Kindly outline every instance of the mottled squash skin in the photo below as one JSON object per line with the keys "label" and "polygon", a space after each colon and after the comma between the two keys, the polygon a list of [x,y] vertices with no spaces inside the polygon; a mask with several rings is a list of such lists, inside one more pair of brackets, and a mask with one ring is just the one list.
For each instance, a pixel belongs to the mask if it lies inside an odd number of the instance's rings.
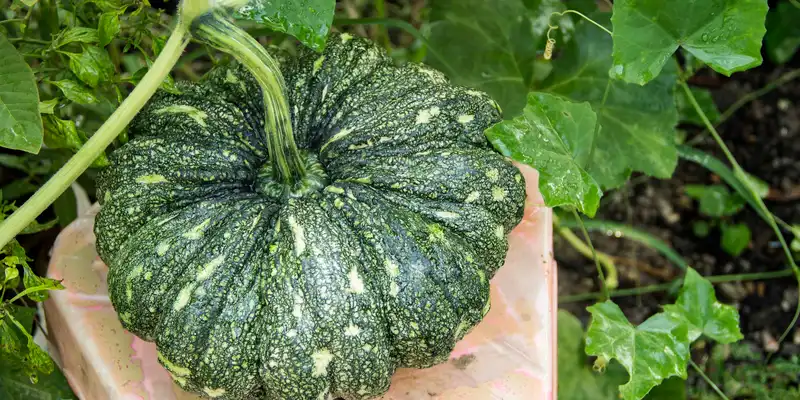
{"label": "mottled squash skin", "polygon": [[110,155],[111,165],[98,177],[98,196],[102,205],[95,227],[99,254],[110,268],[108,279],[111,299],[126,329],[158,345],[160,361],[183,388],[217,399],[366,399],[384,394],[397,367],[426,367],[445,361],[457,341],[473,328],[489,310],[489,280],[505,259],[508,232],[521,220],[525,185],[518,170],[492,150],[482,131],[501,119],[496,104],[485,94],[450,85],[440,73],[420,64],[398,66],[371,42],[345,35],[332,35],[323,55],[308,50],[282,63],[296,141],[306,160],[308,176],[293,196],[280,196],[267,159],[261,89],[242,66],[219,67],[199,84],[184,84],[181,95],[158,93],[130,125],[130,141]]}

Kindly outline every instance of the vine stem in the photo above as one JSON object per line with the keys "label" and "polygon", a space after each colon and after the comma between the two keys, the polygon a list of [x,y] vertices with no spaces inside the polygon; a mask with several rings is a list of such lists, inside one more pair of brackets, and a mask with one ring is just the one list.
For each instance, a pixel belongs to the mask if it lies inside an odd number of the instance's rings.
{"label": "vine stem", "polygon": [[689,362],[690,364],[696,371],[712,388],[721,398],[725,400],[729,400],[728,398],[719,388],[702,370],[690,357]]}
{"label": "vine stem", "polygon": [[138,112],[152,96],[177,62],[189,40],[187,26],[179,19],[164,48],[149,70],[132,92],[75,155],[27,201],[9,217],[0,224],[0,249],[4,246],[28,225],[60,196],[92,163],[130,122]]}
{"label": "vine stem", "polygon": [[213,47],[232,55],[250,71],[261,87],[265,111],[265,132],[269,157],[272,164],[272,175],[280,182],[287,185],[292,185],[303,180],[306,174],[305,165],[295,142],[284,80],[277,62],[254,38],[231,22],[221,14],[214,12],[209,15],[200,17],[196,26],[192,31],[196,38],[203,40]]}
{"label": "vine stem", "polygon": [[[742,168],[732,154],[713,125],[705,114],[685,81],[681,80],[679,84],[684,91],[689,101],[720,148],[721,148],[727,159],[732,166],[736,177],[750,194],[757,207],[777,236],[786,256],[787,260],[793,271],[799,287],[800,287],[800,269],[796,264],[792,253],[783,235],[774,218],[752,185],[751,180],[747,178],[746,172]],[[798,292],[798,304],[791,322],[780,337],[778,341],[779,346],[794,328],[800,316],[800,289]]]}
{"label": "vine stem", "polygon": [[[588,233],[584,231],[589,244],[582,240],[568,228],[560,224],[558,217],[554,215],[554,225],[556,232],[560,235],[577,251],[587,258],[594,260],[601,282],[602,293],[606,299],[608,296],[609,286],[612,290],[618,286],[618,277],[616,268],[613,257],[605,253],[596,251],[591,243],[591,241],[588,237]],[[605,267],[606,273],[602,272]]]}
{"label": "vine stem", "polygon": [[[785,270],[756,273],[708,276],[704,278],[713,284],[717,284],[727,282],[735,282],[774,279],[787,277],[793,275],[792,269],[783,269]],[[609,292],[610,298],[617,297],[631,296],[649,293],[668,291],[680,284],[682,278],[675,278],[677,279],[667,283],[650,285],[634,288],[614,290]],[[590,300],[602,298],[603,292],[590,292],[567,296],[559,296],[558,303],[566,303]]]}

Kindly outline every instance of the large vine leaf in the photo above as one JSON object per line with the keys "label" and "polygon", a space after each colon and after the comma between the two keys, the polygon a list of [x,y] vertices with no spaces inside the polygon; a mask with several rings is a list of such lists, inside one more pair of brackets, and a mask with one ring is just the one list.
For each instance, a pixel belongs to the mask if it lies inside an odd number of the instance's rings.
{"label": "large vine leaf", "polygon": [[598,184],[584,169],[590,159],[593,146],[596,116],[588,103],[574,103],[557,96],[545,93],[532,92],[528,94],[527,104],[520,116],[497,124],[487,130],[486,134],[496,149],[506,156],[536,168],[540,174],[539,188],[547,205],[551,207],[571,205],[591,217],[597,210],[602,193]]}
{"label": "large vine leaf", "polygon": [[579,320],[567,311],[558,310],[558,335],[557,339],[558,347],[558,400],[618,400],[619,393],[617,386],[624,384],[628,375],[618,363],[611,363],[602,375],[593,371],[587,363],[587,358],[584,351],[584,331]]}
{"label": "large vine leaf", "polygon": [[[600,128],[587,172],[604,188],[613,188],[622,185],[633,171],[640,171],[655,177],[666,178],[671,176],[677,164],[677,153],[675,145],[675,129],[678,119],[673,90],[677,80],[676,67],[671,62],[660,76],[645,86],[631,84],[609,78],[608,70],[611,65],[612,42],[610,37],[595,26],[582,22],[576,28],[573,41],[561,50],[563,56],[553,62],[553,73],[543,82],[544,90],[564,96],[574,101],[588,101],[597,115]],[[594,20],[607,21],[607,15],[595,13]]]}
{"label": "large vine leaf", "polygon": [[[426,62],[442,71],[457,84],[478,89],[488,93],[498,102],[507,118],[517,115],[526,104],[526,97],[534,75],[534,62],[538,54],[544,50],[545,35],[551,13],[566,9],[560,0],[514,0],[496,1],[474,0],[437,0],[431,4],[431,29],[429,38],[430,46]],[[569,17],[553,17],[552,23],[561,26],[553,35],[560,41],[572,31],[573,23]]]}
{"label": "large vine leaf", "polygon": [[779,64],[789,61],[800,46],[800,26],[797,22],[800,18],[800,4],[796,5],[788,1],[783,1],[778,4],[776,8],[770,11],[767,17],[767,32],[765,36],[765,44],[766,52],[772,61]]}
{"label": "large vine leaf", "polygon": [[32,71],[22,56],[4,35],[0,34],[0,146],[36,154],[41,148],[43,137],[42,121],[38,111],[39,97],[35,79]]}
{"label": "large vine leaf", "polygon": [[335,0],[296,0],[292,1],[278,0],[251,0],[236,12],[237,18],[255,21],[263,24],[271,29],[292,35],[308,46],[318,51],[324,49],[328,32],[334,16]]}
{"label": "large vine leaf", "polygon": [[669,313],[683,316],[689,323],[689,342],[696,340],[702,334],[720,343],[730,343],[735,342],[743,338],[739,328],[739,316],[737,311],[734,307],[718,302],[712,284],[691,268],[687,268],[683,286],[680,292],[678,299],[674,305],[665,305],[664,310]]}
{"label": "large vine leaf", "polygon": [[766,30],[765,21],[768,8],[766,0],[618,0],[614,2],[613,17],[614,65],[611,74],[633,83],[644,84],[657,77],[675,51],[681,46],[715,70],[728,76],[734,72],[741,71],[761,64],[762,60],[760,53],[761,43]]}
{"label": "large vine leaf", "polygon": [[687,375],[686,369],[689,356],[688,322],[674,313],[659,313],[651,317],[636,328],[630,323],[617,305],[610,300],[587,308],[593,317],[587,332],[586,345],[586,354],[599,356],[595,364],[603,365],[615,358],[629,372],[630,380],[619,388],[623,399],[641,399],[654,387],[669,377],[676,376],[686,379]]}

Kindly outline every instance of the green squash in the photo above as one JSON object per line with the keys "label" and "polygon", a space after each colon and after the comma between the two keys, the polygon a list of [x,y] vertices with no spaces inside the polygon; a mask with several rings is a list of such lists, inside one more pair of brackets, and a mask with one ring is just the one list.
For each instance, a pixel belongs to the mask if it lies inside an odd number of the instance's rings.
{"label": "green squash", "polygon": [[323,54],[303,49],[297,57],[281,61],[296,144],[305,167],[305,177],[289,190],[275,180],[264,128],[264,109],[260,86],[238,63],[216,68],[200,84],[183,84],[179,95],[161,92],[154,97],[130,125],[130,141],[110,155],[110,165],[98,177],[98,197],[102,205],[95,227],[99,255],[108,264],[110,297],[124,327],[140,337],[157,344],[160,361],[183,388],[217,399],[368,399],[386,393],[396,367],[428,367],[446,360],[454,345],[479,322],[489,309],[489,280],[505,260],[508,232],[521,220],[524,201],[524,182],[518,170],[491,148],[482,131],[501,119],[496,103],[483,93],[450,85],[441,73],[421,64],[398,66],[371,42],[345,34],[332,36]]}

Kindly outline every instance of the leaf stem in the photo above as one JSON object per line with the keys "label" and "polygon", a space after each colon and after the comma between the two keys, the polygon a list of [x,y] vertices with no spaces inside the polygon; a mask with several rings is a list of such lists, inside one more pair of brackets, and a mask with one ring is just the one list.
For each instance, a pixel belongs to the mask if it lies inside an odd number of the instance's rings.
{"label": "leaf stem", "polygon": [[[777,236],[780,243],[783,249],[788,262],[794,272],[799,288],[800,286],[800,269],[796,264],[792,253],[781,231],[771,213],[753,187],[751,181],[747,177],[746,173],[734,157],[711,122],[705,114],[685,81],[679,81],[679,84],[684,91],[689,101],[725,155],[729,162],[733,166],[734,176],[740,181],[743,186],[750,194],[757,207],[761,212]],[[794,328],[800,316],[800,289],[798,292],[798,301],[792,321],[782,334],[778,341],[779,346]]]}
{"label": "leaf stem", "polygon": [[[392,50],[387,25],[380,25],[377,36],[383,47],[388,53]],[[385,0],[375,0],[375,6],[377,18],[386,18],[386,11]]]}
{"label": "leaf stem", "polygon": [[[721,275],[703,277],[713,284],[728,282],[733,282],[774,279],[792,276],[795,273],[789,268],[782,270],[757,273]],[[683,277],[679,277],[674,280],[666,283],[650,285],[634,288],[614,290],[609,292],[610,298],[638,295],[642,294],[666,291],[678,286],[682,283]],[[566,296],[562,296],[558,298],[558,303],[566,303],[583,301],[597,299],[602,299],[603,292],[589,292]]]}
{"label": "leaf stem", "polygon": [[306,174],[305,165],[295,142],[284,80],[277,62],[252,36],[231,22],[222,14],[215,12],[199,18],[192,31],[195,37],[222,51],[231,54],[249,70],[261,86],[265,112],[265,132],[269,157],[272,164],[272,176],[285,185],[291,186],[303,180]]}
{"label": "leaf stem", "polygon": [[[569,13],[575,14],[581,17],[587,21],[593,24],[608,34],[613,36],[612,32],[597,22],[578,11],[570,9],[560,12],[553,12],[548,19],[552,19],[554,15],[563,16]],[[547,34],[548,39],[551,30],[558,29],[558,25],[550,25],[549,23],[549,28]]]}
{"label": "leaf stem", "polygon": [[728,398],[717,386],[691,358],[689,358],[689,363],[696,371],[712,388],[721,398],[725,400],[729,400]]}
{"label": "leaf stem", "polygon": [[[594,260],[601,282],[604,298],[608,298],[608,293],[609,287],[613,289],[618,286],[618,279],[617,272],[613,257],[605,253],[596,251],[590,241],[588,245],[576,235],[568,228],[561,225],[558,218],[554,215],[554,225],[556,232],[560,235],[574,248],[585,257]],[[606,273],[602,272],[605,267]],[[586,237],[588,240],[588,233]]]}
{"label": "leaf stem", "polygon": [[9,217],[0,224],[0,248],[6,244],[57,199],[93,162],[130,122],[155,92],[173,67],[188,43],[187,27],[179,20],[161,53],[147,73],[131,93],[114,112],[111,116],[66,164],[41,187],[34,195]]}
{"label": "leaf stem", "polygon": [[779,77],[758,90],[748,93],[740,98],[723,112],[715,125],[718,126],[729,118],[744,105],[766,94],[780,86],[790,81],[800,77],[800,68],[785,73]]}
{"label": "leaf stem", "polygon": [[[675,251],[664,241],[646,232],[626,225],[611,221],[597,220],[582,220],[586,228],[592,231],[614,232],[615,237],[633,240],[648,246],[658,251],[680,268],[684,270],[689,266],[688,262],[679,254]],[[561,224],[566,227],[573,228],[580,226],[578,222],[571,220],[564,220]]]}

